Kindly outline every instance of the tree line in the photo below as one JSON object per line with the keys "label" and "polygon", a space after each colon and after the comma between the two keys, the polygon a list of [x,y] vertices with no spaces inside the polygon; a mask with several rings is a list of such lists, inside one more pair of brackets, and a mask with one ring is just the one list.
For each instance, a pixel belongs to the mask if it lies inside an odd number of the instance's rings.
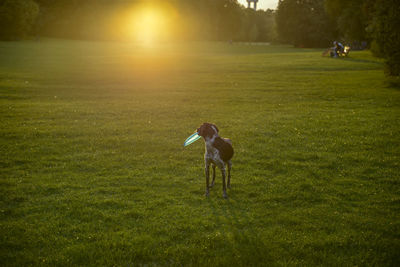
{"label": "tree line", "polygon": [[183,40],[253,41],[260,42],[272,41],[276,39],[274,10],[255,10],[246,8],[238,3],[237,0],[156,0],[151,1],[137,0],[87,0],[83,1],[75,0],[3,0],[0,4],[0,24],[5,27],[0,27],[0,39],[20,39],[27,35],[80,39],[105,40],[123,40],[127,38],[126,33],[118,29],[117,22],[121,20],[121,15],[124,11],[137,4],[144,2],[152,2],[159,5],[171,5],[177,13],[174,24],[179,25],[179,30],[175,31],[174,39]]}
{"label": "tree line", "polygon": [[[299,47],[324,47],[331,46],[333,39],[350,44],[354,47],[362,43],[367,44],[374,54],[385,58],[387,73],[396,76],[400,75],[400,4],[395,0],[279,0],[277,10],[255,10],[246,8],[234,0],[148,0],[144,2],[162,3],[172,6],[176,12],[175,24],[179,26],[174,36],[174,40],[207,40],[228,41],[279,42],[293,45]],[[145,0],[0,0],[0,39],[5,40],[22,39],[28,35],[78,39],[105,40],[124,40],[127,34],[122,31],[116,30],[115,26],[124,10]]]}

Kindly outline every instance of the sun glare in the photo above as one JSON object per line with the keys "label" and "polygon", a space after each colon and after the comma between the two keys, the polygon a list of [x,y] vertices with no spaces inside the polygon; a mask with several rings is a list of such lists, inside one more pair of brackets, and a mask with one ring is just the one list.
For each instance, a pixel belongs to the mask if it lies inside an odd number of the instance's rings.
{"label": "sun glare", "polygon": [[169,38],[172,31],[171,19],[172,15],[171,11],[164,6],[158,5],[144,5],[134,8],[130,15],[129,24],[130,38],[134,41],[149,45],[161,41],[165,40]]}

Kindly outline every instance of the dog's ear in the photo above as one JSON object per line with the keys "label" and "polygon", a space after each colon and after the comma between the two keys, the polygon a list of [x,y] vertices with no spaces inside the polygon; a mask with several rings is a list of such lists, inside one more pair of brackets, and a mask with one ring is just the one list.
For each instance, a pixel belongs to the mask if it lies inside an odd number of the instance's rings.
{"label": "dog's ear", "polygon": [[214,128],[215,126],[215,128],[218,134],[219,130],[215,124],[211,124]]}
{"label": "dog's ear", "polygon": [[215,127],[217,126],[211,123],[206,123],[206,134],[211,137],[212,136],[215,134],[218,134],[219,131],[217,127]]}

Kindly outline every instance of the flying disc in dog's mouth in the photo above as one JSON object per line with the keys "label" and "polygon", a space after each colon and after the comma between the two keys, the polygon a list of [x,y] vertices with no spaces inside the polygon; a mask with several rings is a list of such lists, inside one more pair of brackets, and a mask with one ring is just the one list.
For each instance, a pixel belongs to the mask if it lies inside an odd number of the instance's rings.
{"label": "flying disc in dog's mouth", "polygon": [[184,147],[189,145],[201,138],[201,135],[200,137],[196,131],[195,133],[190,136],[186,139],[184,143]]}

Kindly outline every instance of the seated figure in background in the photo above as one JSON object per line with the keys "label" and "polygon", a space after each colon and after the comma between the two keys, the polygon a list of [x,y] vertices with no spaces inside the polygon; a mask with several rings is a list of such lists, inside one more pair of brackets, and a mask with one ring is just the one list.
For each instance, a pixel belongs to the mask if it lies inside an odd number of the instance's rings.
{"label": "seated figure in background", "polygon": [[344,48],[343,44],[342,44],[339,42],[335,41],[333,42],[334,46],[334,52],[333,50],[334,54],[333,57],[338,57],[342,54],[344,53]]}

